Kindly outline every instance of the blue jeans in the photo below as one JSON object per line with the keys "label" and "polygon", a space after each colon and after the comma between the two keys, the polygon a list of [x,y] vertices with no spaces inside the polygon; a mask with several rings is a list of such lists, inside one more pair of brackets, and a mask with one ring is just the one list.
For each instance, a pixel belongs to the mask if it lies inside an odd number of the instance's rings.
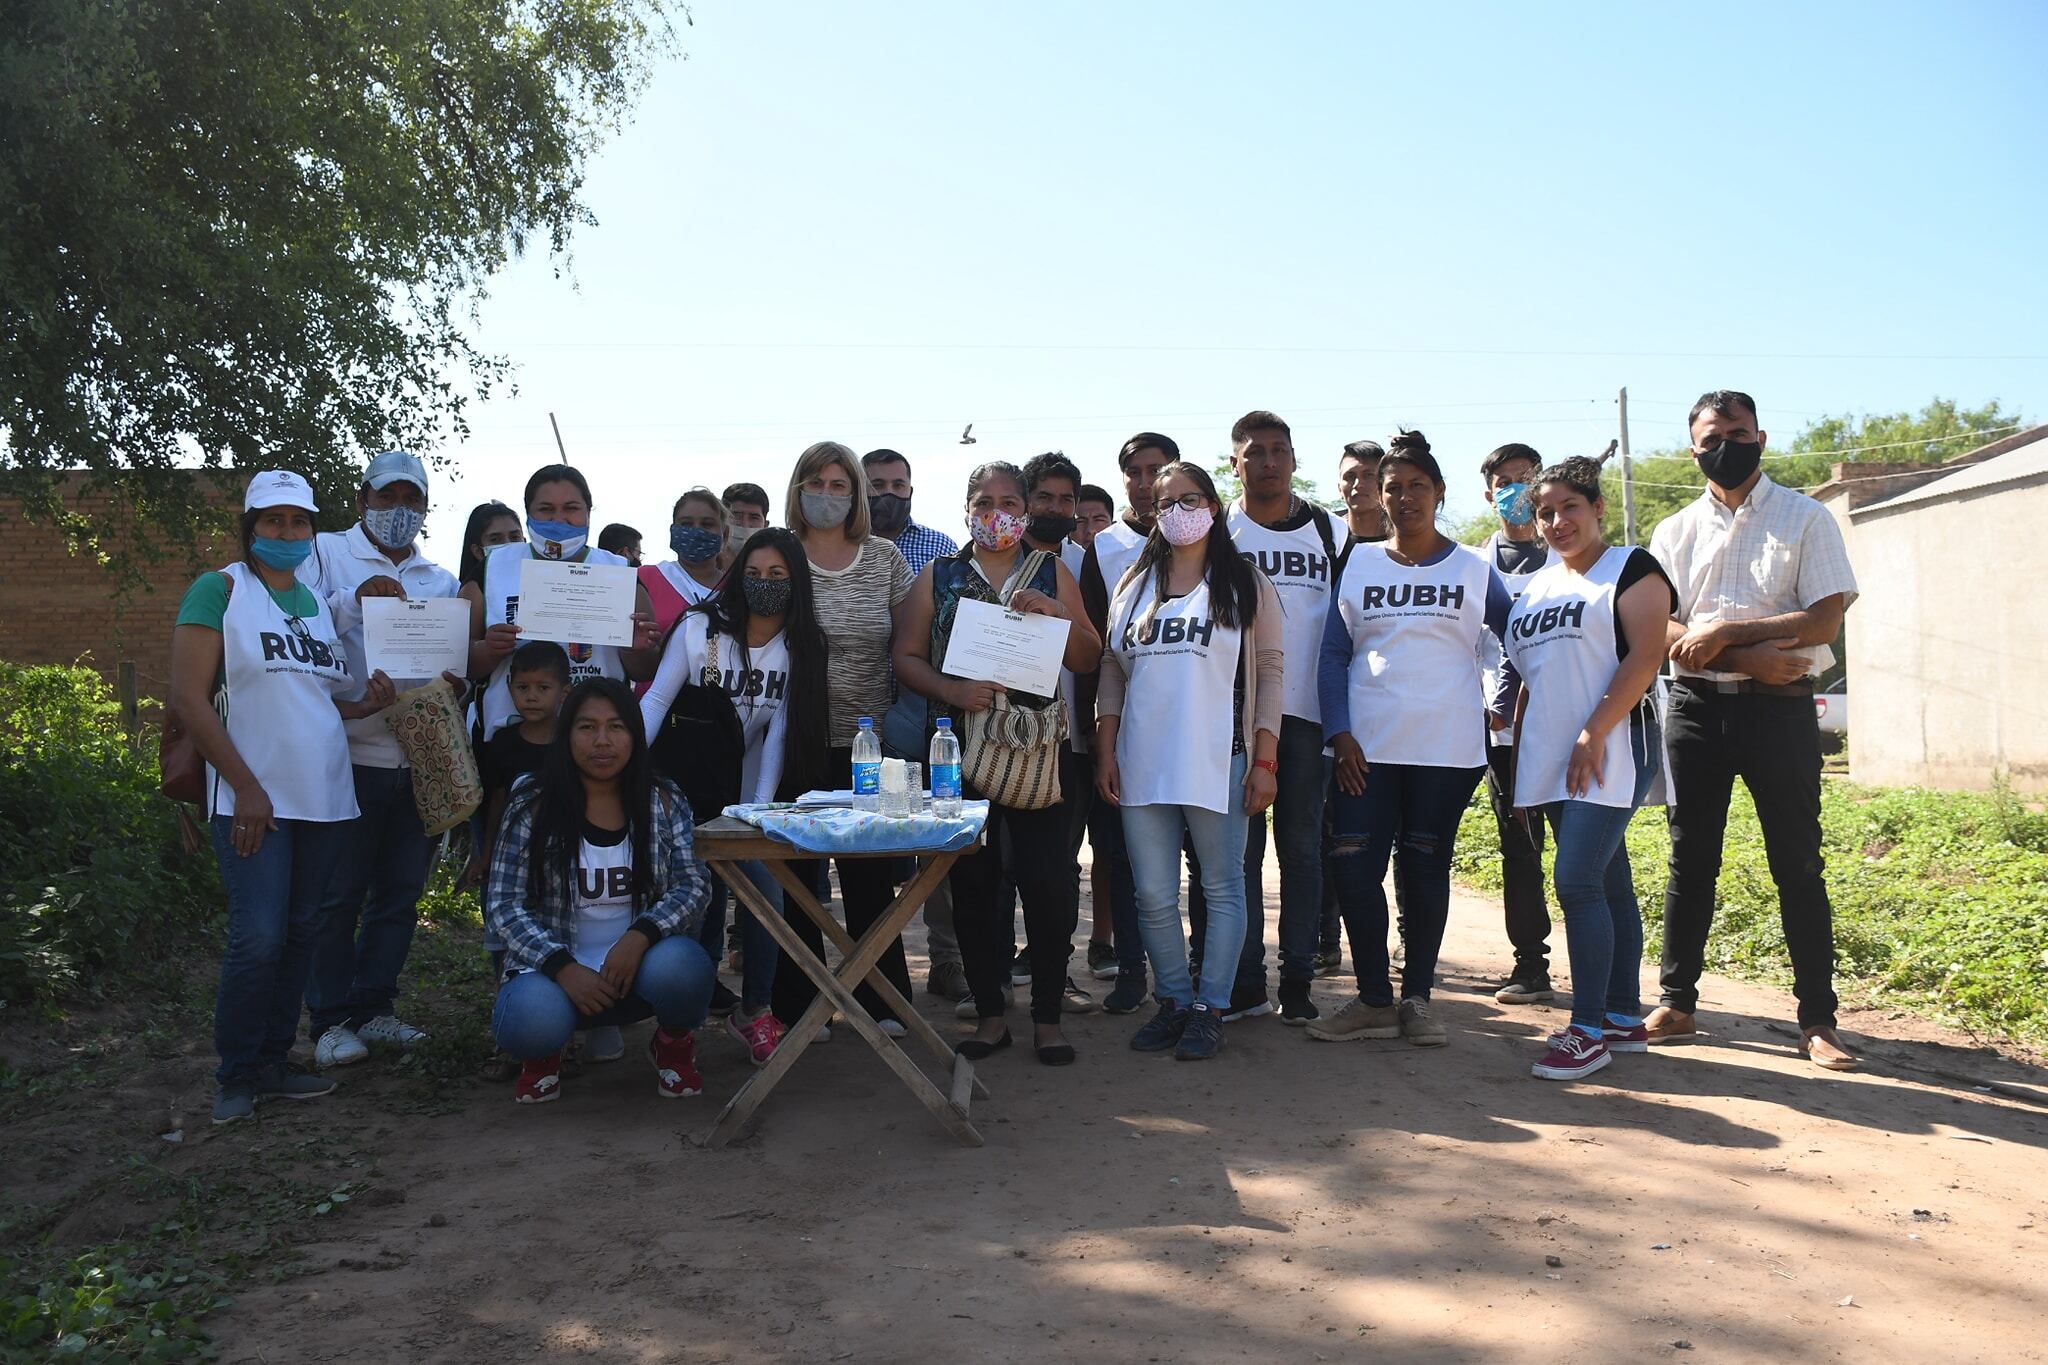
{"label": "blue jeans", "polygon": [[[1241,796],[1247,758],[1234,755],[1229,776],[1231,810],[1224,815],[1199,807],[1176,805],[1123,806],[1122,823],[1134,883],[1140,933],[1154,973],[1156,997],[1184,1006],[1197,999],[1219,1012],[1227,1009],[1245,931],[1243,860],[1248,821]],[[1181,928],[1179,900],[1182,837],[1184,833],[1202,864],[1207,917],[1203,947],[1203,976],[1198,994],[1189,974],[1187,947]]]}
{"label": "blue jeans", "polygon": [[670,1036],[679,1036],[700,1027],[706,1017],[716,968],[699,943],[688,937],[667,937],[651,946],[643,958],[629,996],[617,1005],[589,1016],[580,1014],[563,989],[551,978],[535,971],[520,972],[503,983],[494,1006],[492,1026],[499,1047],[510,1056],[524,1060],[548,1057],[564,1049],[575,1030],[635,1023],[652,1014]]}
{"label": "blue jeans", "polygon": [[[770,1005],[772,988],[780,952],[778,944],[751,910],[735,905],[734,912],[740,927],[742,959],[742,1007],[750,1014]],[[714,876],[710,879],[714,891],[698,939],[715,963],[725,946],[725,902],[730,893],[723,881]],[[783,893],[762,862],[750,860],[741,864],[739,869],[780,914],[783,907]]]}
{"label": "blue jeans", "polygon": [[1545,808],[1555,830],[1554,887],[1565,924],[1573,990],[1572,1023],[1597,1033],[1606,1012],[1633,1018],[1641,1013],[1639,974],[1644,932],[1625,839],[1626,828],[1661,765],[1661,744],[1655,723],[1637,729],[1635,756],[1638,775],[1630,806],[1622,808],[1569,799]]}
{"label": "blue jeans", "polygon": [[[1283,719],[1276,752],[1277,790],[1271,813],[1280,868],[1279,960],[1281,980],[1307,983],[1314,978],[1313,960],[1319,935],[1323,884],[1322,833],[1325,797],[1332,765],[1324,755],[1320,725],[1287,715]],[[1249,821],[1244,866],[1247,927],[1237,969],[1237,987],[1248,992],[1263,992],[1266,985],[1263,886],[1267,817],[1263,814]],[[1199,884],[1199,854],[1190,857],[1189,922],[1196,937],[1202,934],[1207,905]]]}
{"label": "blue jeans", "polygon": [[215,1076],[222,1085],[253,1083],[260,1071],[284,1064],[297,1031],[321,901],[346,841],[346,823],[284,820],[266,834],[256,853],[246,859],[234,851],[232,815],[212,817],[212,840],[228,901],[228,934],[218,983],[214,1031],[220,1063]]}
{"label": "blue jeans", "polygon": [[1356,971],[1360,996],[1368,1005],[1394,1004],[1387,944],[1388,908],[1383,883],[1397,836],[1401,844],[1400,873],[1407,934],[1401,997],[1429,998],[1448,915],[1451,858],[1460,819],[1485,769],[1379,763],[1370,766],[1362,796],[1335,789],[1332,869]]}
{"label": "blue jeans", "polygon": [[344,848],[326,890],[314,936],[311,971],[305,991],[313,1039],[338,1023],[357,1028],[374,1018],[393,1013],[399,977],[408,956],[433,851],[416,811],[410,769],[355,766],[352,774],[360,815],[339,827],[346,831]]}

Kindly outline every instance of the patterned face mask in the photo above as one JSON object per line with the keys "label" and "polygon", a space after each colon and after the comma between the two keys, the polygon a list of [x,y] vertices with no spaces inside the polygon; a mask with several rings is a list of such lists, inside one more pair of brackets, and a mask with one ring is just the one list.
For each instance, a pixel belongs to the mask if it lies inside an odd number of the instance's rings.
{"label": "patterned face mask", "polygon": [[790,579],[745,578],[742,582],[742,590],[750,611],[757,615],[768,617],[779,616],[787,610],[792,595],[793,585]]}
{"label": "patterned face mask", "polygon": [[1209,534],[1214,522],[1214,509],[1207,507],[1188,508],[1178,503],[1171,503],[1158,513],[1157,524],[1164,538],[1173,545],[1184,546],[1198,542]]}
{"label": "patterned face mask", "polygon": [[1016,544],[1023,535],[1025,524],[1023,519],[1011,513],[999,509],[971,516],[968,521],[968,528],[975,543],[993,551],[1007,550]]}
{"label": "patterned face mask", "polygon": [[588,527],[559,522],[530,520],[527,521],[529,546],[541,558],[560,560],[572,559],[583,550],[588,538]]}
{"label": "patterned face mask", "polygon": [[700,563],[716,558],[725,542],[716,530],[698,526],[671,526],[670,531],[671,548],[681,562]]}
{"label": "patterned face mask", "polygon": [[366,509],[361,518],[365,531],[379,545],[391,550],[402,550],[412,545],[423,526],[426,514],[423,510],[404,505],[390,507]]}

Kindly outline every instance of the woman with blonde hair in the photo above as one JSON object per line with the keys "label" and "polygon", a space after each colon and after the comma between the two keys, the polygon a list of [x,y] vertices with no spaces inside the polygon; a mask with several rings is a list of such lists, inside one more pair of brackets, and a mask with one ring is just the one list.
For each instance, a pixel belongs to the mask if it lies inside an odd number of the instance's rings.
{"label": "woman with blonde hair", "polygon": [[[863,718],[878,723],[894,700],[891,658],[895,609],[908,593],[913,578],[899,550],[888,540],[871,534],[865,478],[855,452],[842,443],[826,441],[809,446],[798,459],[786,492],[785,524],[798,539],[811,566],[815,614],[826,636],[826,754],[822,774],[827,785],[850,789],[852,744]],[[839,860],[840,891],[848,930],[856,939],[882,915],[893,896],[889,859]],[[816,996],[816,986],[785,957],[775,980],[773,1012],[778,1019],[795,1022]],[[900,940],[885,950],[878,967],[907,1000],[912,985]],[[866,984],[855,993],[885,1031],[901,1037],[904,1027]],[[822,951],[822,934],[803,916],[791,916],[790,924],[814,951]]]}

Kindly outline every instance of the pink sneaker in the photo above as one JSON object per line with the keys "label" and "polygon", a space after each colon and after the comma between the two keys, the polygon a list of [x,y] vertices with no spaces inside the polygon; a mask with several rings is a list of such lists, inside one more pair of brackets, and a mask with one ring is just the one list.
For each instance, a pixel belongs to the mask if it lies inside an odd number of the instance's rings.
{"label": "pink sneaker", "polygon": [[748,1047],[750,1059],[756,1066],[765,1065],[774,1054],[786,1031],[785,1026],[768,1010],[764,1009],[751,1020],[743,1020],[738,1010],[728,1017],[725,1026],[729,1034],[739,1040]]}
{"label": "pink sneaker", "polygon": [[1575,1025],[1548,1039],[1549,1049],[1541,1060],[1533,1065],[1532,1074],[1537,1078],[1564,1081],[1580,1079],[1595,1073],[1610,1063],[1611,1055],[1602,1038],[1582,1031]]}
{"label": "pink sneaker", "polygon": [[649,1045],[649,1054],[657,1074],[657,1093],[664,1098],[694,1097],[702,1093],[703,1082],[694,1060],[694,1036],[687,1033],[674,1037],[658,1027]]}
{"label": "pink sneaker", "polygon": [[1605,1020],[1602,1027],[1602,1038],[1608,1051],[1614,1053],[1647,1053],[1650,1049],[1648,1027],[1641,1019],[1630,1025],[1619,1025],[1610,1020]]}

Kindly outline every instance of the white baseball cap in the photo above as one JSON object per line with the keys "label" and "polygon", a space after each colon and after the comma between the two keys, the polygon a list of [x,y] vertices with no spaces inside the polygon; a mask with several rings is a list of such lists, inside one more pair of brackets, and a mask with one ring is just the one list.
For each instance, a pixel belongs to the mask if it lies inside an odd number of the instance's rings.
{"label": "white baseball cap", "polygon": [[302,476],[289,470],[266,470],[255,475],[249,483],[245,497],[245,511],[254,511],[280,506],[303,508],[311,512],[318,512],[312,488]]}

